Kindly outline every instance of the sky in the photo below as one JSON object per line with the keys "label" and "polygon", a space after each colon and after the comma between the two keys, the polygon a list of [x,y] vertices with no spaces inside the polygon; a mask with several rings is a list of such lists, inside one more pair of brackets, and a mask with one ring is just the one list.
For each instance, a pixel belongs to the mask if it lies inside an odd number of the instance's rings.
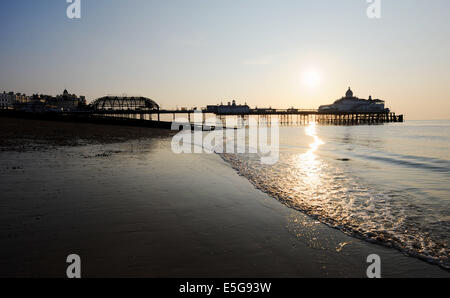
{"label": "sky", "polygon": [[368,0],[81,0],[81,19],[69,19],[66,14],[67,0],[1,0],[0,5],[0,90],[27,93],[60,94],[66,88],[72,93],[85,96],[90,101],[105,95],[116,94],[139,95],[154,99],[162,108],[199,107],[234,100],[251,106],[282,108],[316,108],[323,104],[328,104],[343,96],[350,85],[357,97],[366,98],[370,96],[386,100],[387,106],[399,114],[405,114],[406,119],[450,119],[450,0],[381,0],[381,19],[367,17]]}

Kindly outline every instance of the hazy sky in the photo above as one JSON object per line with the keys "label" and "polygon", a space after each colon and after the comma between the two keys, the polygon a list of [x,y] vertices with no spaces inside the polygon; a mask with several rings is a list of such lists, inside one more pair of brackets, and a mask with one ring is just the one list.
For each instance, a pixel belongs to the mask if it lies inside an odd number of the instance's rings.
{"label": "hazy sky", "polygon": [[406,114],[407,119],[450,119],[450,0],[382,0],[381,19],[368,19],[366,12],[368,5],[366,0],[179,0],[81,0],[82,19],[72,21],[66,17],[67,0],[1,0],[0,5],[0,89],[15,92],[58,94],[66,88],[91,100],[107,94],[141,95],[154,99],[164,108],[201,106],[234,100],[254,106],[316,108],[320,105],[330,103],[344,94],[349,85],[353,87],[355,95],[366,98],[370,95],[376,98],[386,99],[389,107],[396,112]]}

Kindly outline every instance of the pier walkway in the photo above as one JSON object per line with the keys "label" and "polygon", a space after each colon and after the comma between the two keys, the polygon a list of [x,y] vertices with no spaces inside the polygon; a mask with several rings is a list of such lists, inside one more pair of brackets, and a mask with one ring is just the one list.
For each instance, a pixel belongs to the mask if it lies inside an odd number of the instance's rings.
{"label": "pier walkway", "polygon": [[178,115],[184,115],[190,123],[194,119],[193,115],[196,113],[201,113],[204,121],[208,115],[214,115],[221,119],[225,119],[228,117],[239,117],[245,119],[252,117],[256,117],[259,122],[264,122],[270,123],[276,116],[281,124],[303,124],[313,122],[321,124],[340,125],[353,125],[379,123],[401,122],[405,121],[403,115],[397,115],[392,112],[376,112],[358,113],[330,112],[324,113],[311,109],[253,109],[244,113],[215,113],[205,110],[198,110],[194,109],[186,110],[137,110],[102,110],[75,112],[70,114],[84,114],[99,115],[109,117],[114,117],[161,121],[161,115],[171,115],[170,120],[175,121]]}

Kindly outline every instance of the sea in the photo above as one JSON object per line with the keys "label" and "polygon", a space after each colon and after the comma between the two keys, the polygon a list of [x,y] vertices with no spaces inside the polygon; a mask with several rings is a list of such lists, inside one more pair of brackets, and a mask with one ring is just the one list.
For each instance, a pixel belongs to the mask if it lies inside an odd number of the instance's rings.
{"label": "sea", "polygon": [[222,158],[227,162],[241,175],[247,178],[255,187],[291,208],[298,210],[317,220],[352,236],[397,249],[406,254],[438,265],[450,270],[450,251],[449,247],[450,229],[450,121],[408,121],[403,123],[389,123],[374,125],[363,125],[345,126],[310,124],[280,127],[279,134],[280,149],[278,162],[272,165],[262,164],[260,158],[254,154],[236,154],[222,153]]}

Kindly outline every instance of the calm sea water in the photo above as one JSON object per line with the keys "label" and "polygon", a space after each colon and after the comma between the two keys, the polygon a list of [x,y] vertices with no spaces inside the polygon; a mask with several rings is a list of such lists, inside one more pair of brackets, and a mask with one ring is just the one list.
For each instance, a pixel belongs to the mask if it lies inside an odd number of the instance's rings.
{"label": "calm sea water", "polygon": [[299,210],[329,225],[352,235],[399,249],[407,254],[450,268],[450,251],[449,247],[450,229],[450,121],[410,121],[405,123],[364,126],[327,126],[313,125],[281,128],[280,139],[280,161],[272,166],[262,165],[256,156],[241,154],[223,154],[222,157],[258,188],[291,207]]}

